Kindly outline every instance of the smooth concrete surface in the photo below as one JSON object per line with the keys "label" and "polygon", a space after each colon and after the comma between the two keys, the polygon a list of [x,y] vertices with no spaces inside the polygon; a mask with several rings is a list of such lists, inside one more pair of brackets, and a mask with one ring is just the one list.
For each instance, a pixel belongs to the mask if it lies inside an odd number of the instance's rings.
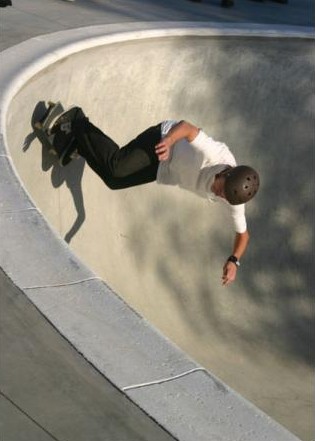
{"label": "smooth concrete surface", "polygon": [[35,36],[84,26],[141,21],[201,21],[231,23],[283,24],[301,26],[314,26],[314,2],[310,0],[289,0],[288,4],[284,5],[268,0],[261,2],[246,0],[236,0],[233,8],[220,8],[220,0],[204,0],[200,3],[195,3],[189,0],[76,0],[72,2],[60,0],[13,0],[13,6],[1,10],[0,50],[1,50]]}
{"label": "smooth concrete surface", "polygon": [[[310,315],[309,298],[312,288],[308,266],[312,251],[308,245],[312,227],[312,182],[305,177],[313,144],[309,80],[314,63],[309,32],[242,26],[228,31],[222,27],[183,28],[158,30],[159,24],[144,32],[145,25],[139,26],[132,38],[131,33],[137,26],[124,27],[125,34],[107,38],[105,28],[87,29],[38,38],[3,53],[7,60],[19,60],[17,71],[5,68],[3,84],[12,86],[8,94],[3,87],[5,138],[10,153],[3,152],[1,162],[4,170],[9,169],[10,155],[19,175],[34,201],[54,228],[83,260],[130,304],[192,356],[303,439],[311,439],[310,416]],[[150,124],[165,118],[186,118],[198,124],[217,138],[225,140],[241,160],[255,163],[269,181],[265,181],[260,200],[250,205],[248,212],[253,240],[237,283],[229,290],[220,287],[220,274],[222,263],[230,249],[232,237],[227,226],[222,229],[222,214],[187,193],[155,185],[119,192],[111,192],[79,161],[62,170],[43,152],[31,133],[31,119],[34,108],[40,112],[46,99],[61,99],[65,105],[75,102],[82,106],[91,119],[122,144]],[[78,315],[74,314],[73,295],[68,285],[64,286],[66,311],[56,295],[54,261],[48,263],[52,274],[37,274],[36,279],[29,278],[29,268],[13,259],[21,255],[24,223],[29,221],[28,234],[33,238],[37,230],[47,230],[31,202],[22,198],[4,199],[2,226],[8,231],[12,226],[17,233],[15,253],[7,253],[11,237],[3,237],[4,249],[2,253],[9,275],[17,265],[23,270],[16,275],[19,285],[72,342],[77,336]],[[159,414],[166,403],[174,403],[160,386],[153,395],[161,401],[158,407],[149,393],[153,385],[128,392],[142,405],[149,403],[152,414]],[[91,335],[95,337],[95,343],[102,345],[98,324],[102,322],[101,316],[91,322],[86,318],[87,333],[81,334],[77,347],[86,349]],[[77,259],[67,258],[61,264],[60,280],[69,283],[78,268]],[[184,395],[169,391],[170,396],[195,409],[195,404],[181,399],[188,394],[185,384],[191,380],[190,376],[176,383]],[[97,367],[106,371],[102,356],[93,346],[90,355]],[[83,295],[76,314],[90,306],[95,313],[95,304]],[[40,262],[45,262],[45,250],[40,252],[39,240],[31,250]],[[3,175],[4,188],[19,187],[16,178]],[[119,387],[148,381],[141,370],[140,378],[130,378]],[[98,282],[94,275],[83,269],[82,284]],[[190,361],[170,375],[196,368]],[[295,182],[291,180],[292,163],[298,164]],[[248,430],[246,439],[259,439],[259,430],[254,436]],[[168,377],[171,373],[163,368],[159,378]],[[282,197],[273,191],[277,184],[283,192]],[[205,373],[201,370],[193,374],[194,381]],[[75,45],[81,31],[86,40]],[[197,402],[204,403],[205,398],[197,394]],[[297,216],[303,209],[303,223]],[[68,330],[64,323],[70,316]],[[115,27],[106,29],[111,35]]]}
{"label": "smooth concrete surface", "polygon": [[133,441],[170,441],[175,439],[163,429],[88,363],[56,330],[0,269],[1,332],[0,387],[0,436],[3,441],[47,441],[51,440],[84,441],[88,440]]}

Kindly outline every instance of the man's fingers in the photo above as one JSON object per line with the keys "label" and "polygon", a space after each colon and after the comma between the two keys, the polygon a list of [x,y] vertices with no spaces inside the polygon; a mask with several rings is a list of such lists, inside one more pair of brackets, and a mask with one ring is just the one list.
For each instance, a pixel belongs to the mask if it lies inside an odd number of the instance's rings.
{"label": "man's fingers", "polygon": [[167,146],[163,143],[159,143],[161,144],[156,145],[155,150],[157,152],[162,152],[167,150]]}
{"label": "man's fingers", "polygon": [[160,160],[164,160],[168,159],[169,155],[169,150],[167,146],[163,143],[159,143],[155,148],[156,153],[159,159]]}
{"label": "man's fingers", "polygon": [[160,151],[162,152],[158,152],[157,155],[159,159],[160,160],[164,160],[168,158],[168,152],[164,151]]}
{"label": "man's fingers", "polygon": [[161,144],[157,144],[155,147],[155,151],[158,152],[158,151],[163,149],[165,146],[165,144],[163,143],[159,143]]}
{"label": "man's fingers", "polygon": [[223,269],[222,280],[222,284],[225,286],[227,286],[233,282],[234,282],[236,275],[236,271],[234,267],[226,264]]}
{"label": "man's fingers", "polygon": [[231,284],[232,282],[232,280],[227,278],[224,278],[222,282],[223,287],[224,286],[227,286]]}
{"label": "man's fingers", "polygon": [[161,148],[156,148],[156,154],[160,155],[165,153],[167,150],[166,148],[160,147]]}

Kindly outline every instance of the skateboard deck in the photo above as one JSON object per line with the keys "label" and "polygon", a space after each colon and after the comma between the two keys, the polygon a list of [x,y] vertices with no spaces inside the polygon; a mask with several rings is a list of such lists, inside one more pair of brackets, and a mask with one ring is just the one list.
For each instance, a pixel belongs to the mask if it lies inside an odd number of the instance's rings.
{"label": "skateboard deck", "polygon": [[49,100],[47,110],[43,116],[40,120],[35,122],[33,128],[36,136],[45,148],[47,148],[50,153],[57,155],[57,152],[54,147],[51,141],[51,137],[50,130],[54,123],[57,119],[65,110],[62,105],[59,101],[55,103],[50,101]]}

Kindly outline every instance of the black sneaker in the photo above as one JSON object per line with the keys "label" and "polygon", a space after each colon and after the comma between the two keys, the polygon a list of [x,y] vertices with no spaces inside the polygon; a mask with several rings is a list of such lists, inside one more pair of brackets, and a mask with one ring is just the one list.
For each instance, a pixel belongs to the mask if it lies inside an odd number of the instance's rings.
{"label": "black sneaker", "polygon": [[234,0],[222,0],[221,3],[221,7],[230,7],[234,6]]}
{"label": "black sneaker", "polygon": [[10,0],[0,0],[0,7],[12,6],[12,1]]}
{"label": "black sneaker", "polygon": [[59,158],[60,165],[64,166],[68,164],[77,155],[77,151],[76,142],[73,130],[73,123],[84,116],[82,110],[78,107],[72,107],[59,116],[49,131],[50,140]]}

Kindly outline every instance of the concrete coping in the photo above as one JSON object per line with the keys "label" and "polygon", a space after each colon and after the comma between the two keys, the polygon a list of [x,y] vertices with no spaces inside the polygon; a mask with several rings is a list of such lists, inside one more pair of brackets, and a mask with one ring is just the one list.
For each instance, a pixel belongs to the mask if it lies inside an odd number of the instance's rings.
{"label": "concrete coping", "polygon": [[311,28],[244,24],[180,23],[155,22],[97,26],[88,27],[36,37],[1,52],[0,95],[1,116],[0,121],[0,265],[13,281],[67,340],[98,370],[143,409],[163,427],[180,440],[210,440],[212,434],[220,434],[220,438],[226,441],[238,439],[258,441],[268,439],[293,440],[297,438],[232,390],[209,372],[188,357],[127,305],[102,281],[74,256],[62,239],[53,231],[31,199],[19,178],[11,159],[6,132],[7,112],[11,101],[27,81],[50,65],[67,56],[93,47],[141,39],[181,36],[272,38],[314,39],[314,35]]}

